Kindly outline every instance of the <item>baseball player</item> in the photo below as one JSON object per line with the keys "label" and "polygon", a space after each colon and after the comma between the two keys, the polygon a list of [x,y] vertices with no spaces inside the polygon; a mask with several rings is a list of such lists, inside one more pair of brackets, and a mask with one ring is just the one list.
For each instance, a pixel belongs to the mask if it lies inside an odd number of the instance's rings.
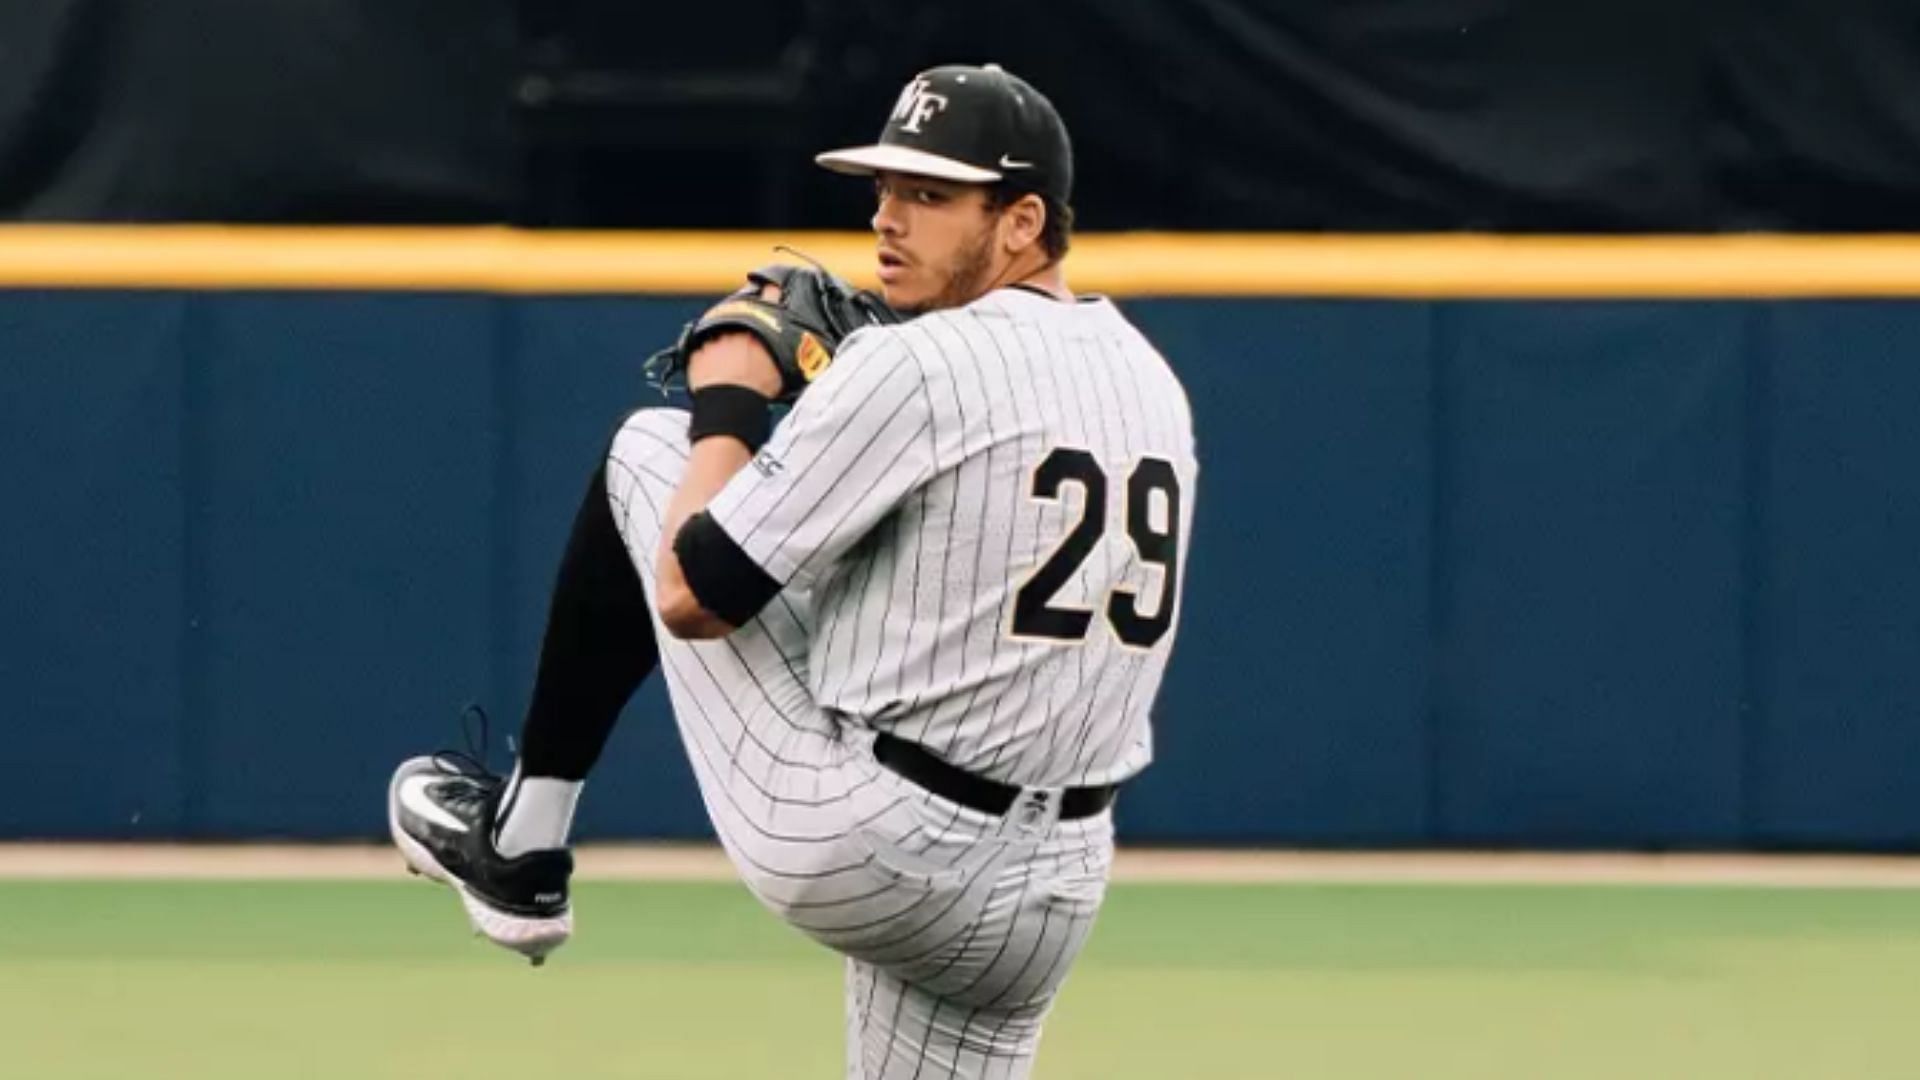
{"label": "baseball player", "polygon": [[702,318],[671,354],[691,393],[692,410],[642,409],[624,422],[587,494],[562,561],[516,769],[507,780],[445,755],[412,759],[396,772],[389,801],[394,837],[413,869],[454,886],[479,931],[537,961],[570,935],[568,828],[585,779],[628,695],[657,664],[715,831],[747,887],[775,914],[845,957],[849,1078],[1028,1076],[1044,1019],[1100,909],[1112,860],[1114,796],[1153,756],[1149,717],[1175,633],[1197,473],[1188,401],[1167,363],[1106,299],[1071,294],[1065,280],[1073,167],[1067,131],[1049,101],[1025,82],[991,65],[935,67],[902,90],[876,144],[818,155],[825,168],[872,178],[882,308],[814,270],[766,271]]}

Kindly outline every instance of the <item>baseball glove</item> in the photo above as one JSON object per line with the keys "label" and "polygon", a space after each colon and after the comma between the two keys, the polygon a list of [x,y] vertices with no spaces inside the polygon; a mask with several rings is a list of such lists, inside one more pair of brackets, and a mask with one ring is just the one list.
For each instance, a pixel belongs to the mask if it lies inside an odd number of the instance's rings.
{"label": "baseball glove", "polygon": [[[821,267],[772,264],[749,272],[747,285],[726,297],[684,328],[676,343],[655,354],[646,367],[655,384],[664,390],[684,384],[689,359],[702,344],[723,332],[749,332],[766,346],[781,377],[782,389],[776,401],[790,404],[829,364],[844,337],[865,326],[898,323],[903,318],[875,294],[855,289]],[[767,300],[760,295],[767,284],[778,287],[778,298]]]}

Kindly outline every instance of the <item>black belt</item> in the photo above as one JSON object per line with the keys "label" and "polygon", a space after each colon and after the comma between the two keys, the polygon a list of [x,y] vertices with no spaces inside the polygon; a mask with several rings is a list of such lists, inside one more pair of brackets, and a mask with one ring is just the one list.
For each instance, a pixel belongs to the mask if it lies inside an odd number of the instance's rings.
{"label": "black belt", "polygon": [[[946,762],[914,743],[883,732],[877,734],[873,747],[875,758],[892,771],[932,793],[971,809],[1001,817],[1011,808],[1022,789],[978,776]],[[1060,820],[1069,821],[1094,816],[1112,805],[1119,785],[1065,788],[1060,799]]]}

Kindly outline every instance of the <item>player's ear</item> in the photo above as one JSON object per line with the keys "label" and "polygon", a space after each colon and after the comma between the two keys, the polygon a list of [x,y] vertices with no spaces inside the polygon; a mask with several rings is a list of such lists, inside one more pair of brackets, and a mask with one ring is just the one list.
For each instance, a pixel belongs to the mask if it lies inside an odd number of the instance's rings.
{"label": "player's ear", "polygon": [[1008,254],[1017,255],[1039,243],[1045,227],[1047,211],[1043,200],[1036,194],[1028,193],[1022,195],[1003,210],[1000,223],[1002,242]]}

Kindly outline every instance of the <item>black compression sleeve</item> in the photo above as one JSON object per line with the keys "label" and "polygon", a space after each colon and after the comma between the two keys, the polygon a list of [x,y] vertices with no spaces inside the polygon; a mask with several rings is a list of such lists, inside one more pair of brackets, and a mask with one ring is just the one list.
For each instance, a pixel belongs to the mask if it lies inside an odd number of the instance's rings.
{"label": "black compression sleeve", "polygon": [[525,775],[583,780],[596,763],[624,705],[658,662],[658,652],[644,590],[611,513],[603,463],[593,476],[577,514],[557,573],[532,693],[521,736],[520,766]]}
{"label": "black compression sleeve", "polygon": [[735,627],[746,625],[783,587],[748,556],[710,515],[703,511],[688,518],[674,539],[674,550],[689,588],[701,607]]}

